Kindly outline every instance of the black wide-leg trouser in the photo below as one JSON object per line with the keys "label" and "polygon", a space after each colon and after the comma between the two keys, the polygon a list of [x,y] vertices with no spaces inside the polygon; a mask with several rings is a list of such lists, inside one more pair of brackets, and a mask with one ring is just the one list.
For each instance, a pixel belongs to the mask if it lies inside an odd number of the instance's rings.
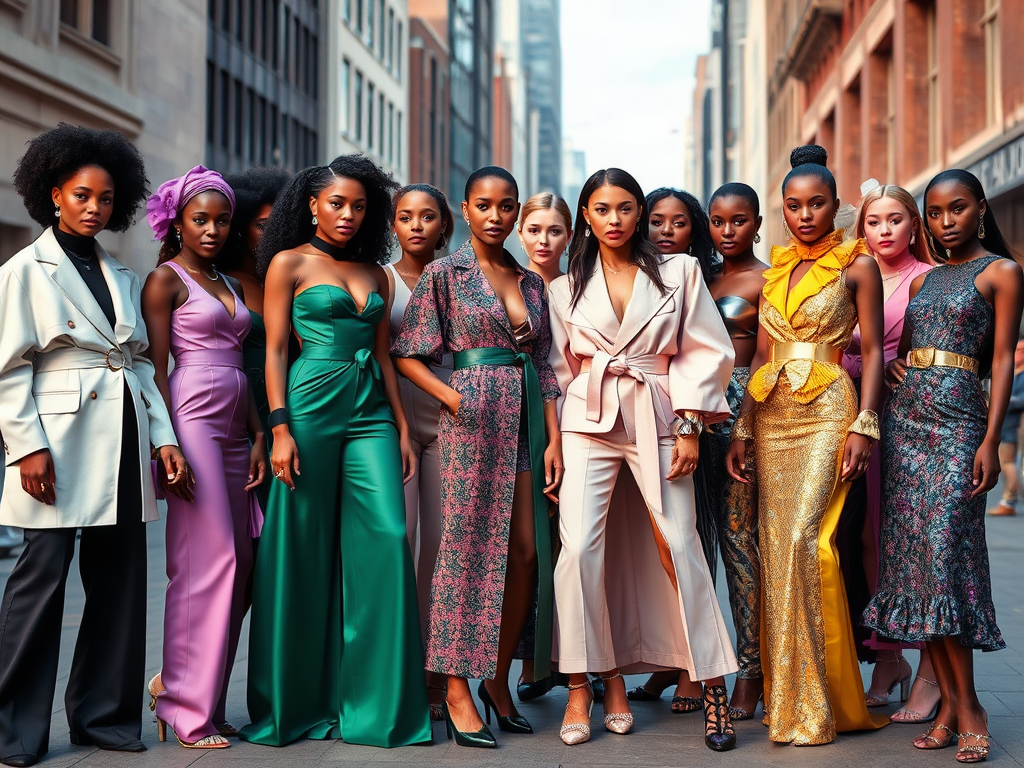
{"label": "black wide-leg trouser", "polygon": [[[85,597],[65,699],[72,743],[113,747],[140,740],[145,669],[147,556],[138,449],[138,430],[131,396],[126,387],[119,476],[117,522],[113,525],[81,528],[79,566]],[[0,608],[0,758],[23,754],[40,757],[47,752],[61,641],[66,583],[75,547],[77,528],[25,529],[25,548],[8,580]],[[20,487],[12,487],[6,493],[24,493]]]}

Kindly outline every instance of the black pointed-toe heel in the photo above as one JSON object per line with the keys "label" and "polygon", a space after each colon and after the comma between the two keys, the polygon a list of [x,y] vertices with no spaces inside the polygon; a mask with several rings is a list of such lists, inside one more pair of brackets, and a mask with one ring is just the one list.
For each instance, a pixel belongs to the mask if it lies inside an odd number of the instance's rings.
{"label": "black pointed-toe heel", "polygon": [[482,748],[497,748],[496,740],[486,725],[476,732],[461,732],[453,723],[446,700],[442,706],[444,717],[446,724],[447,737],[450,741],[454,737],[455,743],[460,746]]}
{"label": "black pointed-toe heel", "polygon": [[736,735],[730,717],[727,690],[725,686],[709,686],[705,685],[703,694],[705,725],[705,744],[714,751],[728,751],[736,748]]}
{"label": "black pointed-toe heel", "polygon": [[522,734],[529,734],[533,733],[532,727],[528,721],[518,713],[507,717],[501,715],[485,686],[485,682],[481,680],[478,690],[478,694],[484,706],[486,722],[489,726],[491,719],[491,710],[493,710],[500,730],[504,732]]}
{"label": "black pointed-toe heel", "polygon": [[517,696],[521,702],[525,702],[533,700],[545,695],[554,687],[554,682],[553,677],[549,676],[540,680],[527,682],[520,679],[517,685]]}

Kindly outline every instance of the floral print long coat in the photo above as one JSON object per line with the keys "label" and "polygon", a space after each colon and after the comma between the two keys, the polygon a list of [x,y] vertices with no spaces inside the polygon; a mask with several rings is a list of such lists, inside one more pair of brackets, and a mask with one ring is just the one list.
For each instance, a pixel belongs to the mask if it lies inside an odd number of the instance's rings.
{"label": "floral print long coat", "polygon": [[[475,366],[454,371],[449,384],[462,395],[457,418],[443,407],[438,421],[441,471],[442,536],[433,579],[426,659],[427,670],[469,678],[493,678],[495,674],[518,449],[524,380],[521,367]],[[520,289],[537,336],[519,347],[501,301],[482,272],[470,242],[454,253],[428,265],[412,294],[391,355],[440,364],[442,355],[484,347],[498,347],[530,354],[536,368],[545,402],[558,397],[559,389],[548,359],[551,341],[548,307],[542,278],[516,265]],[[539,625],[550,627],[550,617],[539,617]],[[540,579],[551,579],[551,574],[538,574]]]}

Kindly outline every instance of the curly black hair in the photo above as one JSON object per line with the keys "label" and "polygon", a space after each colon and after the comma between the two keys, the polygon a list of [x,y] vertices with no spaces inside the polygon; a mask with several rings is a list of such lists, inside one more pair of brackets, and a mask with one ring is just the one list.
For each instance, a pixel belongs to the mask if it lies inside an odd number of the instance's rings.
{"label": "curly black hair", "polygon": [[337,176],[356,180],[362,184],[367,195],[366,213],[361,226],[345,248],[355,250],[355,260],[383,264],[389,260],[394,243],[391,227],[394,216],[393,196],[399,185],[391,176],[362,154],[340,155],[328,165],[308,168],[296,174],[278,196],[257,251],[257,268],[260,276],[265,276],[272,259],[276,254],[308,242],[316,232],[316,226],[311,220],[309,201],[326,188]]}
{"label": "curly black hair", "polygon": [[719,270],[721,265],[716,259],[710,229],[708,215],[696,197],[686,191],[662,186],[648,194],[645,201],[649,218],[650,212],[657,203],[669,197],[673,197],[684,204],[689,212],[692,234],[688,253],[697,259],[706,282]]}
{"label": "curly black hair", "polygon": [[266,205],[274,205],[279,194],[292,178],[292,173],[280,167],[254,167],[241,174],[229,174],[224,177],[235,193],[235,208],[231,223],[231,231],[227,242],[216,259],[215,266],[220,272],[229,272],[240,268],[243,261],[244,232],[252,222],[259,210]]}
{"label": "curly black hair", "polygon": [[113,130],[101,130],[61,123],[57,127],[30,140],[26,152],[19,160],[14,175],[14,186],[33,220],[45,228],[54,223],[53,187],[59,187],[81,169],[90,166],[99,166],[109,173],[114,183],[113,211],[106,225],[107,230],[123,232],[133,225],[137,210],[149,194],[149,183],[142,158],[136,147],[120,132]]}

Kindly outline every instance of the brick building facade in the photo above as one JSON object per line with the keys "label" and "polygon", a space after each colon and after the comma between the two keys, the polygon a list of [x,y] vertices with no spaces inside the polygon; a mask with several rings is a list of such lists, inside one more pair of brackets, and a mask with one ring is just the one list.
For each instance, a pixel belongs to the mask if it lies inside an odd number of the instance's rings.
{"label": "brick building facade", "polygon": [[768,83],[768,146],[767,233],[771,242],[781,242],[781,182],[789,168],[788,153],[796,145],[815,141],[828,150],[842,200],[856,203],[861,182],[869,178],[902,185],[919,196],[930,178],[945,167],[968,167],[982,179],[1003,231],[1014,246],[1024,252],[1024,51],[1019,44],[1024,30],[1024,0],[779,0],[768,17],[767,35]]}

